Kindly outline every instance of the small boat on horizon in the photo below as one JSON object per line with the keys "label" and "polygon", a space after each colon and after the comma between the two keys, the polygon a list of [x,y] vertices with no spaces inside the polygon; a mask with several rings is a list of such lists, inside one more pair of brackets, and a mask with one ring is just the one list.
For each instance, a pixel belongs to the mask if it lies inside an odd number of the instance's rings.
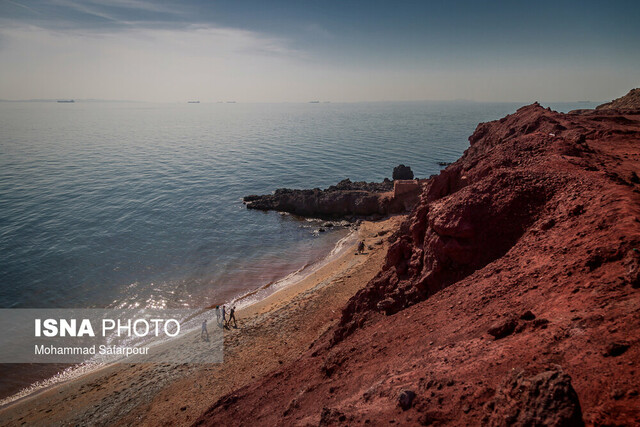
{"label": "small boat on horizon", "polygon": [[194,101],[188,101],[189,104],[198,104],[201,102],[198,100]]}
{"label": "small boat on horizon", "polygon": [[321,102],[317,100],[312,100],[314,101],[310,101],[308,102],[314,104],[318,104]]}
{"label": "small boat on horizon", "polygon": [[76,102],[72,99],[68,100],[57,100],[57,103],[74,103]]}

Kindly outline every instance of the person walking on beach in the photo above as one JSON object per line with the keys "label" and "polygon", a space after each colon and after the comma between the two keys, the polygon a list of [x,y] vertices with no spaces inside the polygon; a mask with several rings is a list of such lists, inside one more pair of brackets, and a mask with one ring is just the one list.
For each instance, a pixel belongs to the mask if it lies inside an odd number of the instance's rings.
{"label": "person walking on beach", "polygon": [[207,328],[207,321],[205,318],[202,323],[201,336],[201,338],[205,340],[205,341],[209,341],[209,336]]}
{"label": "person walking on beach", "polygon": [[358,245],[357,250],[358,254],[362,254],[365,248],[365,244],[364,241],[360,241]]}
{"label": "person walking on beach", "polygon": [[216,305],[215,312],[216,310],[216,320],[219,327],[220,325],[220,320],[221,316],[220,309],[219,305]]}
{"label": "person walking on beach", "polygon": [[229,318],[228,320],[228,324],[230,324],[233,319],[234,327],[235,328],[237,328],[237,324],[235,314],[235,307],[232,307],[230,310]]}
{"label": "person walking on beach", "polygon": [[221,326],[226,326],[226,308],[223,304],[222,309],[221,322],[222,320]]}

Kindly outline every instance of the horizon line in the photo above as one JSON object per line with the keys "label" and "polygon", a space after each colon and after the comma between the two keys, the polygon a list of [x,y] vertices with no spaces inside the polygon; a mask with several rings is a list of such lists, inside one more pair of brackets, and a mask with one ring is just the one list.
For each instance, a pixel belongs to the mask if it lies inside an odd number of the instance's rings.
{"label": "horizon line", "polygon": [[20,99],[8,99],[0,98],[0,102],[12,103],[27,102],[37,102],[46,103],[72,100],[75,102],[98,103],[138,103],[161,104],[173,104],[194,103],[193,100],[200,104],[308,104],[325,104],[329,103],[340,104],[375,103],[409,103],[432,102],[455,102],[478,103],[515,104],[521,103],[525,106],[535,102],[542,103],[601,103],[610,101],[594,100],[529,100],[525,101],[521,100],[502,101],[488,100],[477,100],[460,98],[452,99],[444,99],[392,100],[371,100],[349,101],[316,100],[302,101],[237,101],[233,100],[215,101],[203,101],[195,99],[191,99],[168,101],[131,100],[90,98],[76,98],[68,97],[66,98],[42,98]]}

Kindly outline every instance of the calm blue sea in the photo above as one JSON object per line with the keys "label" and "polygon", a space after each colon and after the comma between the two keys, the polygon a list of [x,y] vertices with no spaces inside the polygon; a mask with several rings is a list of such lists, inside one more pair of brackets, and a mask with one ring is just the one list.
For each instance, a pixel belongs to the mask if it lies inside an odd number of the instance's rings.
{"label": "calm blue sea", "polygon": [[[399,162],[410,165],[418,177],[426,177],[441,170],[437,162],[454,162],[468,146],[467,139],[479,122],[496,119],[513,112],[521,105],[456,102],[325,104],[166,104],[77,102],[73,103],[0,103],[0,307],[45,307],[204,306],[216,304],[280,278],[326,255],[347,230],[315,234],[319,224],[273,213],[246,211],[240,200],[245,194],[268,193],[279,187],[326,187],[348,177],[353,180],[383,180]],[[560,111],[593,107],[594,104],[549,104]]]}

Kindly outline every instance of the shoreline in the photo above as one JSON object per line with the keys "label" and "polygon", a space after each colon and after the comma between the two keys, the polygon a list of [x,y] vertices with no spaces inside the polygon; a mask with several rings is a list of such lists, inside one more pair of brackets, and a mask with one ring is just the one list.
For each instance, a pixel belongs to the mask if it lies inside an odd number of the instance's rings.
{"label": "shoreline", "polygon": [[[240,316],[242,311],[247,309],[254,305],[287,288],[293,286],[318,270],[335,260],[352,246],[356,244],[358,228],[351,228],[348,233],[337,241],[329,253],[322,257],[305,265],[281,278],[258,287],[233,298],[229,302],[222,304],[224,305],[237,307],[237,312]],[[206,309],[212,309],[216,307],[212,306]]]}
{"label": "shoreline", "polygon": [[[213,395],[221,396],[279,365],[300,355],[333,322],[337,321],[344,302],[367,283],[378,271],[388,245],[386,238],[377,235],[384,229],[386,233],[395,229],[403,217],[397,216],[377,223],[365,222],[356,230],[340,240],[342,248],[334,250],[298,279],[277,288],[264,297],[238,309],[237,313],[239,329],[225,330],[225,361],[221,365],[176,367],[140,365],[109,365],[36,391],[4,405],[0,410],[0,423],[5,424],[26,422],[35,423],[44,421],[38,414],[63,422],[96,422],[96,414],[89,414],[96,402],[111,398],[116,399],[124,392],[115,389],[123,382],[133,385],[146,381],[154,384],[140,389],[142,395],[154,396],[161,391],[198,385],[209,390],[204,400],[201,393],[193,393],[193,397],[199,404],[178,412],[182,421],[196,418],[212,401],[207,399]],[[371,249],[360,255],[354,255],[355,241],[365,240]],[[163,401],[161,406],[168,405],[183,393],[169,393],[170,397]],[[177,347],[187,344],[194,336],[190,334],[180,342],[170,344]],[[118,412],[132,402],[112,402]],[[59,405],[66,399],[86,402],[69,405]],[[319,321],[321,327],[305,328],[305,323]],[[265,341],[265,335],[274,335],[279,342]],[[301,310],[301,304],[313,304],[311,310]],[[212,382],[211,371],[218,372],[217,381]],[[201,383],[201,375],[206,372],[206,384]],[[237,362],[245,367],[240,371],[235,370]],[[284,325],[277,325],[279,319],[287,319]],[[291,337],[281,341],[282,335]],[[166,413],[158,421],[168,418]],[[325,304],[316,304],[321,299]],[[340,289],[348,282],[346,289]],[[101,384],[95,388],[91,384]]]}
{"label": "shoreline", "polygon": [[[346,235],[338,240],[327,254],[314,260],[291,272],[279,279],[262,285],[255,289],[241,293],[231,298],[224,305],[237,307],[236,315],[241,316],[242,311],[280,291],[301,281],[316,271],[339,257],[348,246],[354,244],[358,229],[351,228]],[[75,364],[53,374],[41,377],[23,387],[16,392],[0,397],[0,410],[24,399],[61,384],[79,379],[86,375],[99,371],[111,365],[89,362]],[[211,306],[201,309],[205,311],[212,309],[216,306]]]}

